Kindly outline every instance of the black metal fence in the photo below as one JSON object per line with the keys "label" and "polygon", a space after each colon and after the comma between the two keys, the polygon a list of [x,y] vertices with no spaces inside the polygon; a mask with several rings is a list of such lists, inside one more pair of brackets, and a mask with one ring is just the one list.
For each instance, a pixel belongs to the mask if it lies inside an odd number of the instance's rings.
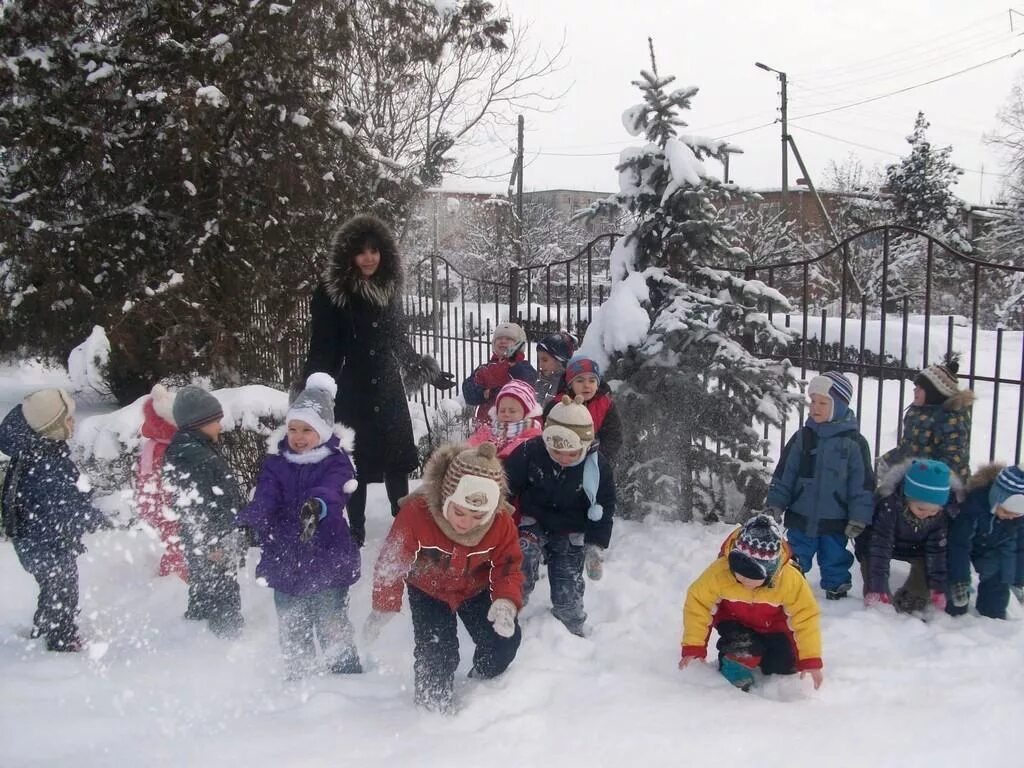
{"label": "black metal fence", "polygon": [[[927,233],[898,226],[882,226],[857,233],[824,252],[803,261],[750,266],[733,270],[778,290],[790,300],[793,311],[770,319],[796,333],[787,350],[754,349],[761,355],[790,358],[804,380],[819,371],[840,370],[856,378],[856,407],[861,427],[877,454],[895,443],[902,431],[902,409],[908,404],[914,375],[922,368],[955,352],[961,354],[960,379],[980,396],[974,412],[974,463],[985,456],[1021,463],[1024,422],[1024,341],[1022,309],[1000,315],[993,308],[1008,277],[1024,272],[1024,267],[988,263],[959,252]],[[489,357],[491,334],[496,324],[510,318],[526,328],[531,345],[548,332],[567,329],[580,339],[611,288],[610,256],[620,235],[611,232],[595,238],[571,258],[545,265],[517,268],[485,278],[466,275],[440,255],[427,256],[408,269],[403,303],[411,341],[419,353],[430,354],[460,382]],[[263,381],[288,384],[301,369],[308,341],[308,310],[302,306],[288,322],[262,322],[253,324],[261,351],[254,358],[264,372]],[[802,410],[781,429],[765,427],[765,438],[781,445],[806,417]],[[441,395],[428,386],[414,399],[436,405]]]}

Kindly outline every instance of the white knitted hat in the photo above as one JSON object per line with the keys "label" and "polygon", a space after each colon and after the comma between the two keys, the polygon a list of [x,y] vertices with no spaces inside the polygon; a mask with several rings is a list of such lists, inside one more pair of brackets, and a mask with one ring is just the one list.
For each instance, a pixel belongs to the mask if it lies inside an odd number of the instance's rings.
{"label": "white knitted hat", "polygon": [[552,407],[545,421],[542,434],[544,442],[549,450],[562,451],[574,451],[588,448],[595,438],[593,419],[589,411],[582,403],[582,398],[578,397],[572,401],[567,395],[563,395],[562,400]]}

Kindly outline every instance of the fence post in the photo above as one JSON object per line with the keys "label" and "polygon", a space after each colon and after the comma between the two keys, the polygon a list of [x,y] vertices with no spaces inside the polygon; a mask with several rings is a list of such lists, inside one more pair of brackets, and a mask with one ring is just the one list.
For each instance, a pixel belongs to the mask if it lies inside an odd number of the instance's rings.
{"label": "fence post", "polygon": [[[509,269],[509,322],[516,322],[518,317],[519,270],[513,267]],[[494,321],[498,322],[497,317]]]}
{"label": "fence post", "polygon": [[432,355],[436,358],[439,353],[440,320],[438,307],[439,301],[437,271],[437,257],[436,252],[432,252],[430,256],[431,266],[431,305],[432,345]]}

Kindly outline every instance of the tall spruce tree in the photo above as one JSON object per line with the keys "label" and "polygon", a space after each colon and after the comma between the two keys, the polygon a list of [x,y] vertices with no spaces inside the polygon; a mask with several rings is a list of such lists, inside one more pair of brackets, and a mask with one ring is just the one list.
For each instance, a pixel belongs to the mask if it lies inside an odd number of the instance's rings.
{"label": "tall spruce tree", "polygon": [[613,288],[584,338],[583,349],[609,362],[607,378],[622,380],[615,396],[631,428],[619,477],[624,505],[637,513],[658,512],[682,519],[735,519],[762,503],[768,474],[768,459],[760,424],[779,424],[797,396],[788,391],[795,383],[788,360],[776,361],[759,357],[751,350],[785,346],[790,337],[770,323],[765,310],[789,311],[790,305],[780,293],[758,281],[747,281],[726,269],[743,264],[748,258],[724,212],[727,204],[746,193],[715,178],[703,165],[706,158],[721,159],[731,148],[724,142],[681,133],[686,125],[681,116],[698,90],[695,86],[668,90],[675,78],[644,71],[636,82],[644,101],[626,110],[622,121],[631,135],[645,135],[647,145],[623,149],[618,166],[621,190],[606,204],[628,209],[636,224],[613,252]]}

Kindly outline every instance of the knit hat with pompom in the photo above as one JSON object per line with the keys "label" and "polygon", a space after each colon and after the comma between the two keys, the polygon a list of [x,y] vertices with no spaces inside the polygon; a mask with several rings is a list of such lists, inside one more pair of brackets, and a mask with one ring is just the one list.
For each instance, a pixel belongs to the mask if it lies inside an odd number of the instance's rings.
{"label": "knit hat with pompom", "polygon": [[286,423],[295,420],[305,422],[315,429],[323,443],[329,440],[333,434],[334,414],[334,399],[337,393],[337,385],[333,377],[326,373],[318,372],[308,376],[304,390],[295,398],[286,415]]}
{"label": "knit hat with pompom", "polygon": [[480,523],[487,521],[497,510],[502,499],[504,483],[504,472],[495,447],[492,443],[484,443],[474,448],[467,448],[458,452],[448,466],[441,484],[441,497],[443,501],[443,515],[448,519],[450,502],[477,513],[487,513]]}

